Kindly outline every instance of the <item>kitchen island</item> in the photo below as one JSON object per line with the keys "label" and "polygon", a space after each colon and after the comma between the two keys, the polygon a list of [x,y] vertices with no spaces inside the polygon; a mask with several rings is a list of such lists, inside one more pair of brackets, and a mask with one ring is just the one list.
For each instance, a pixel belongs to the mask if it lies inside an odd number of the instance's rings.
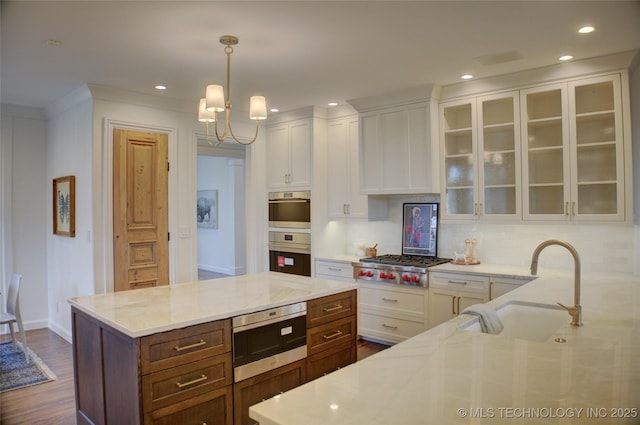
{"label": "kitchen island", "polygon": [[[75,388],[78,424],[143,424],[202,423],[226,425],[248,423],[248,405],[290,389],[331,370],[354,362],[356,357],[356,284],[269,272],[256,274],[74,298],[70,300],[72,311]],[[279,364],[272,370],[239,382],[234,382],[233,369],[231,319],[238,316],[295,304],[306,301],[306,318],[301,325],[306,327],[307,357],[283,365]]]}
{"label": "kitchen island", "polygon": [[[438,326],[332,374],[251,407],[250,415],[262,425],[310,425],[341,424],[393,425],[460,424],[640,424],[640,276],[602,274],[583,272],[581,286],[584,327],[569,326],[570,317],[566,313],[566,325],[562,325],[548,341],[540,342],[481,333],[462,329],[478,318],[462,314]],[[573,272],[540,270],[539,278],[487,303],[495,308],[511,301],[553,305],[557,302],[572,306],[574,293]],[[531,276],[526,266],[518,271],[483,267],[483,271],[514,276]],[[451,266],[434,266],[450,270]],[[561,337],[565,343],[554,342]]]}

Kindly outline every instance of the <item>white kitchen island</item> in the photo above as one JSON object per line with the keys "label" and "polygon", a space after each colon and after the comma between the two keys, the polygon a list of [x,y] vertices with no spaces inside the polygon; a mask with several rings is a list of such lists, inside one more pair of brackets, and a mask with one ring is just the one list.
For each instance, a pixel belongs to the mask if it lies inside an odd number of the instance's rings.
{"label": "white kitchen island", "polygon": [[[250,415],[262,425],[315,425],[338,424],[368,425],[485,424],[640,424],[640,276],[582,273],[583,327],[571,327],[568,320],[547,342],[535,342],[461,330],[460,326],[476,318],[464,314],[357,363],[250,408]],[[572,272],[541,270],[537,279],[487,304],[496,307],[511,300],[551,304],[573,305],[574,281]],[[525,267],[519,272],[508,271],[510,275],[530,275]],[[565,338],[565,343],[554,342],[557,337]]]}

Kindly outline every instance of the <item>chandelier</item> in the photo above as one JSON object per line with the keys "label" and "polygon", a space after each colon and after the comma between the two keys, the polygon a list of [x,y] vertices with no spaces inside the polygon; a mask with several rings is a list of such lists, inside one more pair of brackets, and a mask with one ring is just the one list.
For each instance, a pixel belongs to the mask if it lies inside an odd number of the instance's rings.
{"label": "chandelier", "polygon": [[[264,96],[252,96],[250,99],[250,107],[249,118],[256,121],[256,129],[254,137],[249,141],[241,140],[236,137],[231,127],[230,117],[231,113],[230,92],[230,58],[233,51],[233,46],[238,44],[238,38],[230,35],[225,35],[220,37],[220,43],[225,45],[224,51],[227,56],[226,98],[223,86],[219,85],[208,85],[206,89],[206,94],[205,98],[200,99],[198,117],[199,121],[205,123],[208,144],[212,144],[209,129],[209,124],[214,122],[214,133],[217,140],[216,146],[221,143],[230,135],[233,140],[240,144],[247,145],[254,143],[258,135],[259,121],[267,119],[266,101]],[[219,131],[219,112],[225,112],[225,121],[223,133],[221,135]]]}

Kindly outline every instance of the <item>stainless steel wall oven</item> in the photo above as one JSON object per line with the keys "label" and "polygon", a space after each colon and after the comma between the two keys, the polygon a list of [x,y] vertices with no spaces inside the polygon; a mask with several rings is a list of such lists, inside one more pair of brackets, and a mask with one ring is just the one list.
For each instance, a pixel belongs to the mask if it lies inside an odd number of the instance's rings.
{"label": "stainless steel wall oven", "polygon": [[287,192],[269,192],[269,227],[309,229],[311,221],[311,208],[310,191],[291,191]]}
{"label": "stainless steel wall oven", "polygon": [[308,233],[269,231],[269,270],[274,271],[305,276],[311,276],[311,235]]}
{"label": "stainless steel wall oven", "polygon": [[307,353],[306,336],[306,315],[307,309],[306,302],[298,303],[236,317],[232,318],[233,340],[234,383],[282,366],[306,358]]}

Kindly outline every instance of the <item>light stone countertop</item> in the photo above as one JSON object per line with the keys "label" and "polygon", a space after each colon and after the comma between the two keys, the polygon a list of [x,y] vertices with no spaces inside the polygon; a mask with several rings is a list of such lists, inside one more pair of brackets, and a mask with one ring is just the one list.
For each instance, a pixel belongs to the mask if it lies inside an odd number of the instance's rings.
{"label": "light stone countertop", "polygon": [[357,288],[357,284],[272,272],[265,272],[253,274],[223,278],[97,295],[73,298],[68,301],[71,305],[128,336],[135,338],[192,325],[218,320],[343,292]]}
{"label": "light stone countertop", "polygon": [[[511,424],[640,424],[640,276],[582,272],[583,327],[572,327],[568,324],[562,327],[547,342],[534,342],[461,330],[460,325],[476,319],[464,314],[361,361],[250,408],[250,415],[262,425],[324,425],[329,424],[374,425]],[[491,301],[488,305],[496,307],[510,300],[573,305],[573,271],[540,270],[537,279]],[[568,341],[562,345],[552,340],[559,335]],[[529,272],[523,266],[523,273],[514,275],[528,276]],[[627,415],[616,419],[614,415]]]}

